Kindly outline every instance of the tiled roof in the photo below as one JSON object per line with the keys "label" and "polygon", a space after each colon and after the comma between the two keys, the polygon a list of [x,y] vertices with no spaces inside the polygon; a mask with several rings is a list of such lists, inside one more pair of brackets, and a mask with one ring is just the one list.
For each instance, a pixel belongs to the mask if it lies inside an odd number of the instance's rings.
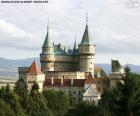
{"label": "tiled roof", "polygon": [[35,60],[30,67],[28,71],[28,74],[38,74],[42,73],[40,68],[39,67],[35,62]]}
{"label": "tiled roof", "polygon": [[82,87],[84,86],[85,79],[74,79],[73,82],[73,84],[77,86]]}
{"label": "tiled roof", "polygon": [[93,77],[92,76],[88,76],[85,81],[85,84],[95,84],[96,83]]}
{"label": "tiled roof", "polygon": [[62,80],[60,79],[53,79],[53,86],[51,82],[52,82],[52,79],[46,79],[44,83],[45,88],[46,87],[55,86],[53,87],[58,87],[63,86],[61,87],[84,87],[84,85],[85,79],[73,79],[73,83],[73,85],[71,85],[71,81],[72,81],[71,79],[64,79],[63,78],[63,83],[61,86],[61,82]]}
{"label": "tiled roof", "polygon": [[61,45],[62,44],[57,44],[59,45],[54,45],[54,49],[55,55],[73,55],[79,53],[78,49],[76,49],[74,50]]}

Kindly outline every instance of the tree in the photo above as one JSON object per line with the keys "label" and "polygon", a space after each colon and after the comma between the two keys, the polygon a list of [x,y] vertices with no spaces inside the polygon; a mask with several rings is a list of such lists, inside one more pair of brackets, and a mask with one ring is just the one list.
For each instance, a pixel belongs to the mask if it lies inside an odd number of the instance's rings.
{"label": "tree", "polygon": [[39,87],[37,83],[35,81],[32,87],[28,101],[29,105],[28,103],[28,108],[27,112],[28,112],[30,116],[50,116],[51,115],[51,111],[49,109],[47,105],[47,101],[46,100],[42,94],[43,93],[41,93],[37,90],[39,90]]}
{"label": "tree", "polygon": [[133,91],[131,96],[128,102],[128,108],[130,112],[130,115],[133,116],[139,116],[140,114],[140,75],[132,73],[130,75],[133,79],[134,77],[134,83],[135,83],[133,87]]}
{"label": "tree", "polygon": [[15,114],[19,114],[20,113],[21,115],[22,111],[22,108],[20,104],[20,98],[16,93],[12,92],[7,93],[5,92],[2,97],[2,98],[11,108],[14,112]]}
{"label": "tree", "polygon": [[30,91],[35,91],[33,90],[39,91],[39,86],[37,82],[35,80],[34,83],[32,87],[32,90]]}
{"label": "tree", "polygon": [[53,90],[47,90],[43,92],[43,93],[45,97],[48,102],[48,106],[52,111],[55,115],[59,116],[63,116],[65,113],[65,111],[66,113],[71,106],[70,99],[70,98],[65,92],[61,91],[57,91],[52,89]]}
{"label": "tree", "polygon": [[23,79],[19,79],[15,84],[14,91],[15,92],[20,96],[23,97],[25,94],[25,97],[28,93],[27,84],[25,83]]}
{"label": "tree", "polygon": [[125,70],[125,75],[126,76],[122,77],[122,81],[116,85],[116,87],[110,90],[106,91],[102,94],[101,99],[99,102],[98,107],[99,105],[100,110],[104,109],[109,112],[111,116],[120,116],[118,115],[125,116],[135,116],[140,115],[140,109],[139,111],[140,105],[140,87],[140,83],[138,85],[138,83],[140,80],[140,75],[134,75],[134,74],[130,72],[130,68],[128,67],[126,67]]}
{"label": "tree", "polygon": [[67,116],[94,116],[92,115],[97,116],[98,116],[99,111],[98,110],[94,103],[95,102],[91,102],[85,101],[86,102],[82,102],[78,104],[72,109],[71,109],[64,115]]}
{"label": "tree", "polygon": [[0,99],[0,116],[13,116],[14,114],[14,113],[11,109],[11,108],[4,100]]}
{"label": "tree", "polygon": [[23,109],[26,109],[28,98],[28,92],[27,85],[24,81],[23,79],[20,79],[15,83],[14,92],[18,94],[20,98],[20,103]]}

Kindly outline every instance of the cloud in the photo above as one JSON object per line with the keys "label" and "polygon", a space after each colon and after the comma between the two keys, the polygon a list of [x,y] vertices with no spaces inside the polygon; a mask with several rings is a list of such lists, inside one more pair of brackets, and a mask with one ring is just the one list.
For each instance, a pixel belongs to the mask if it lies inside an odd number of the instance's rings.
{"label": "cloud", "polygon": [[[128,8],[126,5],[126,0],[108,0],[104,1],[96,0],[50,0],[48,4],[21,4],[23,5],[0,4],[0,45],[4,47],[11,47],[19,49],[34,50],[40,50],[44,40],[46,34],[46,30],[48,15],[50,18],[50,28],[52,40],[56,43],[61,43],[73,47],[75,39],[75,33],[77,36],[77,41],[79,42],[81,41],[85,26],[85,16],[88,11],[89,17],[89,29],[93,38],[94,43],[97,45],[96,52],[102,54],[104,53],[109,54],[120,53],[136,54],[140,54],[140,45],[139,47],[140,39],[140,32],[139,34],[140,26],[140,21],[139,23],[140,15],[140,7],[136,8]],[[29,55],[31,54],[26,53]]]}
{"label": "cloud", "polygon": [[[38,42],[39,42],[37,38],[34,35],[23,30],[18,28],[14,25],[1,19],[0,20],[0,39],[1,37],[0,42],[0,46],[4,46],[17,48],[18,50],[18,48],[23,49],[36,49],[34,48],[38,47]],[[35,46],[32,46],[33,45]]]}

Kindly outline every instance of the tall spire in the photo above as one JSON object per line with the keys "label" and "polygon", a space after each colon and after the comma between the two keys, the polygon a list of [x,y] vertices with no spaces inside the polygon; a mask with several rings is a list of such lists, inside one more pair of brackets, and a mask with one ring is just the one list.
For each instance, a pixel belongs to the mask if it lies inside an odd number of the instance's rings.
{"label": "tall spire", "polygon": [[86,15],[86,26],[83,37],[81,43],[81,45],[92,45],[92,43],[89,32],[88,27],[88,12]]}
{"label": "tall spire", "polygon": [[76,34],[75,37],[75,41],[73,49],[76,50],[77,49],[76,38]]}
{"label": "tall spire", "polygon": [[49,17],[48,19],[47,29],[47,33],[43,46],[41,47],[45,48],[54,46],[53,45],[51,41],[50,41],[49,28]]}
{"label": "tall spire", "polygon": [[49,31],[49,18],[48,16],[47,28],[47,34]]}
{"label": "tall spire", "polygon": [[86,26],[88,26],[88,12],[86,15]]}

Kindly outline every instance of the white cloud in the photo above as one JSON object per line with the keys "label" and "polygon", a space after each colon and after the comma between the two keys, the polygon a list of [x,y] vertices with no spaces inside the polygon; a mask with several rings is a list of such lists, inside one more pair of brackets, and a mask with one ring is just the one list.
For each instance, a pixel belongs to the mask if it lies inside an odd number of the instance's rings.
{"label": "white cloud", "polygon": [[[46,32],[46,27],[48,16],[50,16],[50,22],[51,36],[53,41],[57,43],[59,42],[69,46],[73,47],[75,33],[77,36],[77,41],[80,42],[82,37],[83,32],[85,27],[85,16],[87,11],[89,15],[89,26],[91,34],[94,40],[94,42],[97,46],[97,53],[104,54],[102,53],[110,54],[117,53],[140,54],[140,45],[139,47],[140,40],[140,36],[139,32],[140,28],[140,21],[139,23],[140,15],[140,8],[126,8],[126,0],[84,0],[49,0],[49,4],[25,4],[21,5],[17,4],[12,5],[10,4],[0,4],[0,44],[6,47],[9,46],[16,48],[25,49],[29,50],[34,49],[40,50],[44,40]],[[26,53],[29,55],[31,54]]]}
{"label": "white cloud", "polygon": [[[35,35],[29,33],[24,31],[24,30],[18,28],[14,25],[1,19],[0,20],[0,45],[3,46],[18,48],[23,49],[33,49],[39,46],[38,44],[39,40],[37,39]],[[35,46],[32,46],[33,45]]]}
{"label": "white cloud", "polygon": [[18,39],[23,38],[32,38],[32,35],[27,33],[24,31],[15,27],[15,25],[13,25],[1,19],[0,20],[0,30],[2,34],[3,32],[3,34],[12,36],[14,38],[20,38]]}

